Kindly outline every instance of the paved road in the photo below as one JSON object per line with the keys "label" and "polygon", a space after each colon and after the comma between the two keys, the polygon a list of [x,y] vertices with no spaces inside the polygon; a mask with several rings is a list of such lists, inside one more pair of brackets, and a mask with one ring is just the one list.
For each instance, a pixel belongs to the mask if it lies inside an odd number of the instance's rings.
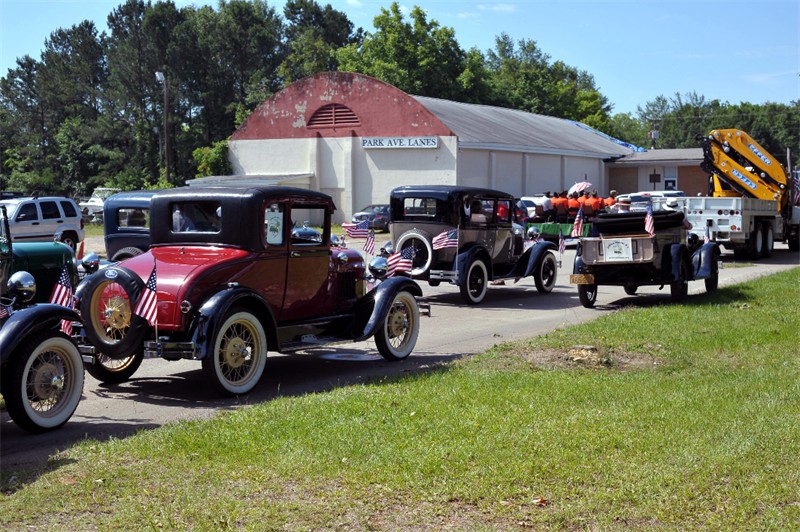
{"label": "paved road", "polygon": [[[198,362],[147,360],[129,382],[113,386],[102,385],[87,374],[83,398],[74,416],[61,430],[33,437],[16,427],[4,411],[0,423],[0,460],[3,470],[41,466],[56,451],[87,437],[101,440],[129,435],[139,430],[154,428],[175,420],[209,418],[218,412],[283,396],[295,396],[363,382],[378,377],[425,370],[462,356],[483,351],[497,343],[530,337],[570,324],[588,321],[628,304],[649,305],[669,299],[669,288],[659,291],[657,287],[643,287],[636,296],[627,296],[620,287],[600,287],[596,308],[587,310],[579,304],[576,288],[567,281],[575,250],[569,248],[563,259],[556,288],[548,295],[538,294],[532,280],[491,287],[483,304],[474,308],[463,305],[457,288],[447,285],[434,288],[424,285],[423,289],[431,306],[431,317],[423,316],[420,337],[413,355],[402,363],[388,363],[379,356],[372,341],[309,350],[304,356],[270,356],[265,377],[254,391],[240,399],[221,399],[207,387]],[[725,266],[721,271],[720,287],[800,266],[798,255],[779,245],[771,259],[751,264],[736,264],[729,253],[722,255]],[[690,283],[690,297],[704,297],[703,281]]]}

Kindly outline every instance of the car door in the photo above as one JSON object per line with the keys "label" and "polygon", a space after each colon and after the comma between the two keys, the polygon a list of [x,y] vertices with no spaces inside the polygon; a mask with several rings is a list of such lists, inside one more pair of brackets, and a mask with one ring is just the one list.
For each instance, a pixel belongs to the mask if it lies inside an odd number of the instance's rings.
{"label": "car door", "polygon": [[43,228],[41,216],[36,201],[32,200],[21,202],[15,211],[11,225],[11,234],[14,241],[23,242],[29,242],[42,240],[45,234]]}
{"label": "car door", "polygon": [[65,222],[65,218],[58,205],[57,201],[53,200],[39,200],[39,206],[41,217],[41,235],[43,240],[53,239],[56,234],[61,232]]}
{"label": "car door", "polygon": [[[329,229],[321,231],[320,237],[309,236],[307,232],[300,232],[301,236],[290,237],[288,249],[288,262],[284,303],[280,318],[281,321],[297,321],[331,314],[336,304],[329,276],[330,263]],[[327,205],[308,201],[294,200],[290,207],[291,228],[302,228],[306,222],[309,227],[330,228],[330,214]]]}

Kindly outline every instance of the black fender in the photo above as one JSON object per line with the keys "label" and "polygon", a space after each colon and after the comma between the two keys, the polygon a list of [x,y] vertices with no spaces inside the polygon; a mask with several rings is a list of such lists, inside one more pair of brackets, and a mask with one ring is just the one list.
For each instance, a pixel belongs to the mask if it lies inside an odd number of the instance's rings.
{"label": "black fender", "polygon": [[198,360],[204,359],[213,349],[213,342],[217,332],[229,310],[236,305],[240,305],[251,311],[261,322],[267,336],[268,348],[276,351],[278,346],[276,321],[268,302],[256,292],[244,287],[232,287],[214,294],[201,305],[189,328],[189,333],[195,346],[195,355]]}
{"label": "black fender", "polygon": [[80,322],[80,316],[73,310],[56,304],[39,304],[18,310],[5,320],[0,331],[0,364],[4,364],[15,349],[32,334],[44,329],[58,329],[62,320],[67,320]]}
{"label": "black fender", "polygon": [[366,324],[360,334],[353,341],[362,341],[372,336],[383,322],[387,315],[396,295],[402,291],[406,291],[417,297],[422,297],[422,291],[419,285],[411,279],[406,277],[390,277],[379,284],[358,302],[356,309],[356,323],[362,323],[366,318]]}
{"label": "black fender", "polygon": [[692,271],[695,279],[706,279],[718,273],[718,262],[721,254],[719,246],[716,242],[710,242],[704,244],[692,254]]}
{"label": "black fender", "polygon": [[[682,261],[689,261],[688,248],[683,244],[670,244],[667,249],[662,254],[662,282],[683,281],[680,271],[680,266]],[[669,278],[667,278],[667,272],[669,272]]]}
{"label": "black fender", "polygon": [[[522,275],[511,275],[515,277],[527,277],[531,275],[536,271],[548,250],[553,250],[557,249],[556,244],[548,241],[541,241],[536,243],[523,253],[515,268],[515,273],[519,273],[518,270],[522,264],[527,264]],[[525,260],[527,254],[527,261]]]}
{"label": "black fender", "polygon": [[458,272],[458,285],[464,282],[469,267],[478,256],[487,263],[488,276],[490,280],[494,278],[493,270],[491,266],[491,261],[488,252],[482,246],[472,243],[462,247],[454,260],[454,265],[453,269]]}

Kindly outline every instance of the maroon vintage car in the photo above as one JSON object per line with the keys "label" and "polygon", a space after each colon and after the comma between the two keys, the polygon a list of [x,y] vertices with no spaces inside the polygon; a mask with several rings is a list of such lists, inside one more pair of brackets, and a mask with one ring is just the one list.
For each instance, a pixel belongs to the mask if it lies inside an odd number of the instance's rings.
{"label": "maroon vintage car", "polygon": [[[85,324],[83,351],[94,355],[97,363],[86,366],[88,372],[103,382],[122,382],[132,375],[145,357],[200,360],[205,373],[218,390],[226,396],[250,392],[263,374],[268,351],[291,352],[326,343],[363,340],[374,336],[378,350],[387,360],[403,360],[414,349],[419,329],[419,308],[415,297],[423,294],[415,281],[404,277],[386,279],[370,291],[364,260],[358,251],[332,245],[330,235],[331,216],[335,209],[332,199],[323,193],[287,187],[264,186],[260,187],[224,187],[172,189],[154,194],[150,206],[151,247],[149,251],[86,278],[75,292]],[[155,278],[157,300],[151,316],[142,300],[152,293],[147,286]],[[297,230],[306,226],[321,227],[321,231]]]}

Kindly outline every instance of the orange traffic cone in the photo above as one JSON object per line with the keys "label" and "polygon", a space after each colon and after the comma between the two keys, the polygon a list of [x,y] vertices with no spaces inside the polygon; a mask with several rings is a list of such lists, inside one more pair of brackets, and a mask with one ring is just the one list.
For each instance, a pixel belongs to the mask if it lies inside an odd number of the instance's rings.
{"label": "orange traffic cone", "polygon": [[84,254],[84,245],[85,241],[81,241],[80,245],[79,246],[77,255],[77,259],[82,259]]}

